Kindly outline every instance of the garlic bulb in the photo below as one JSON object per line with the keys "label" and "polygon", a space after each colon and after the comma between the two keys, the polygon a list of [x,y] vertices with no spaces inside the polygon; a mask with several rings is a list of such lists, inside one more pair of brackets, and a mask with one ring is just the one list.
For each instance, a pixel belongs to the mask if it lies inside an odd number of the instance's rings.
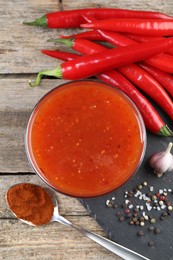
{"label": "garlic bulb", "polygon": [[150,166],[154,169],[154,173],[159,177],[161,177],[163,174],[164,173],[168,171],[168,172],[173,170],[173,156],[170,152],[173,145],[173,144],[171,141],[168,145],[167,149],[165,151],[156,153],[152,155],[149,161]]}

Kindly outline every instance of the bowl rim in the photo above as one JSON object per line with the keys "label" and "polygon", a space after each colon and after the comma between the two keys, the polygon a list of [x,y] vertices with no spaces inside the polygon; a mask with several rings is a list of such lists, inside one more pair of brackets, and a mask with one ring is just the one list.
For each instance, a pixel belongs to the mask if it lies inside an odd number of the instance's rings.
{"label": "bowl rim", "polygon": [[[118,189],[122,186],[134,176],[138,170],[141,165],[145,155],[147,144],[147,136],[145,124],[142,116],[139,110],[136,105],[127,95],[117,88],[102,82],[92,79],[94,80],[82,80],[66,82],[59,85],[55,87],[42,96],[35,105],[32,110],[26,127],[24,138],[24,142],[25,150],[29,164],[36,174],[36,175],[40,177],[42,181],[55,191],[68,196],[71,197],[84,199],[85,198],[93,198],[105,195]],[[62,191],[59,189],[55,187],[45,178],[43,173],[39,172],[32,159],[32,157],[30,153],[29,144],[29,130],[36,110],[42,102],[44,100],[51,94],[58,89],[75,83],[79,83],[82,82],[90,82],[94,82],[110,88],[122,95],[124,99],[128,101],[131,104],[135,111],[140,131],[141,139],[141,143],[143,140],[143,144],[141,154],[137,165],[132,174],[120,185],[106,192],[106,191],[97,195],[88,195],[90,196],[82,195],[74,195],[70,193]]]}

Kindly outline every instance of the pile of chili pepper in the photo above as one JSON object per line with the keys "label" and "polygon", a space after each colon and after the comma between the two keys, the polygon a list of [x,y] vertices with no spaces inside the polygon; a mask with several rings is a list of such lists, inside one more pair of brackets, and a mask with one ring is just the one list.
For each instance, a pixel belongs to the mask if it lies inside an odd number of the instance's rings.
{"label": "pile of chili pepper", "polygon": [[[168,127],[162,119],[159,114],[143,93],[143,92],[161,107],[172,120],[173,118],[173,104],[172,100],[173,94],[173,17],[164,14],[159,12],[155,12],[110,8],[92,8],[88,9],[82,9],[49,13],[39,18],[32,22],[28,22],[23,24],[53,28],[89,28],[90,30],[67,36],[62,35],[60,39],[54,39],[49,41],[64,43],[78,53],[55,51],[57,50],[42,50],[43,54],[65,61],[53,70],[39,72],[35,82],[30,83],[31,86],[38,86],[43,76],[52,76],[58,78],[73,80],[77,80],[94,76],[103,82],[119,89],[131,98],[141,112],[146,126],[152,133],[159,134],[163,136],[173,136],[173,132]],[[107,48],[100,43],[102,41],[111,43],[111,47]],[[99,43],[94,42],[99,40]]]}

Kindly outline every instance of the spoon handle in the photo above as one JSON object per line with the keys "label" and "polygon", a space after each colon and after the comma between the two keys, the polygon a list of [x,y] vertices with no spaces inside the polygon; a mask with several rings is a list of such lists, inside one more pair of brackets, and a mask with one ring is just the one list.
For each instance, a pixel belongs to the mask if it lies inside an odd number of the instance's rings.
{"label": "spoon handle", "polygon": [[129,249],[103,237],[87,230],[81,227],[77,226],[73,224],[62,216],[57,216],[59,217],[53,220],[56,221],[57,221],[67,226],[72,227],[79,231],[80,233],[94,241],[110,251],[116,254],[126,260],[138,260],[142,259],[149,260],[149,259]]}

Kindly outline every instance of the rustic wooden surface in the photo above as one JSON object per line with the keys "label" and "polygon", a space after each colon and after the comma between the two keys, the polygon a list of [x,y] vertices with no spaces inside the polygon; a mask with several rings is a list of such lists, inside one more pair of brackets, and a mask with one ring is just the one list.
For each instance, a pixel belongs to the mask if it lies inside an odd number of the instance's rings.
{"label": "rustic wooden surface", "polygon": [[[41,54],[40,50],[44,48],[56,48],[67,49],[61,45],[56,47],[52,44],[47,42],[48,37],[56,37],[63,33],[71,33],[74,31],[66,30],[51,30],[24,26],[21,22],[33,20],[47,12],[58,10],[91,7],[114,7],[134,9],[155,10],[164,12],[168,14],[173,14],[173,0],[164,0],[128,0],[122,1],[116,0],[112,1],[108,0],[79,0],[81,1],[65,0],[60,1],[52,0],[14,0],[4,1],[0,0],[0,32],[1,36],[0,43],[0,144],[0,259],[10,260],[13,259],[42,259],[46,260],[61,259],[82,259],[121,259],[78,233],[76,231],[56,223],[44,227],[34,228],[20,222],[12,215],[7,206],[5,199],[6,192],[11,185],[21,182],[30,182],[39,184],[44,186],[41,180],[34,174],[27,161],[24,146],[24,136],[27,122],[32,109],[36,103],[43,95],[56,86],[64,82],[60,80],[45,79],[39,88],[30,88],[27,83],[29,79],[34,79],[37,72],[42,69],[49,68],[54,68],[59,62]],[[98,225],[88,214],[81,204],[75,199],[59,194],[60,212],[67,218],[76,224],[83,225],[90,230],[104,236],[107,236]]]}

